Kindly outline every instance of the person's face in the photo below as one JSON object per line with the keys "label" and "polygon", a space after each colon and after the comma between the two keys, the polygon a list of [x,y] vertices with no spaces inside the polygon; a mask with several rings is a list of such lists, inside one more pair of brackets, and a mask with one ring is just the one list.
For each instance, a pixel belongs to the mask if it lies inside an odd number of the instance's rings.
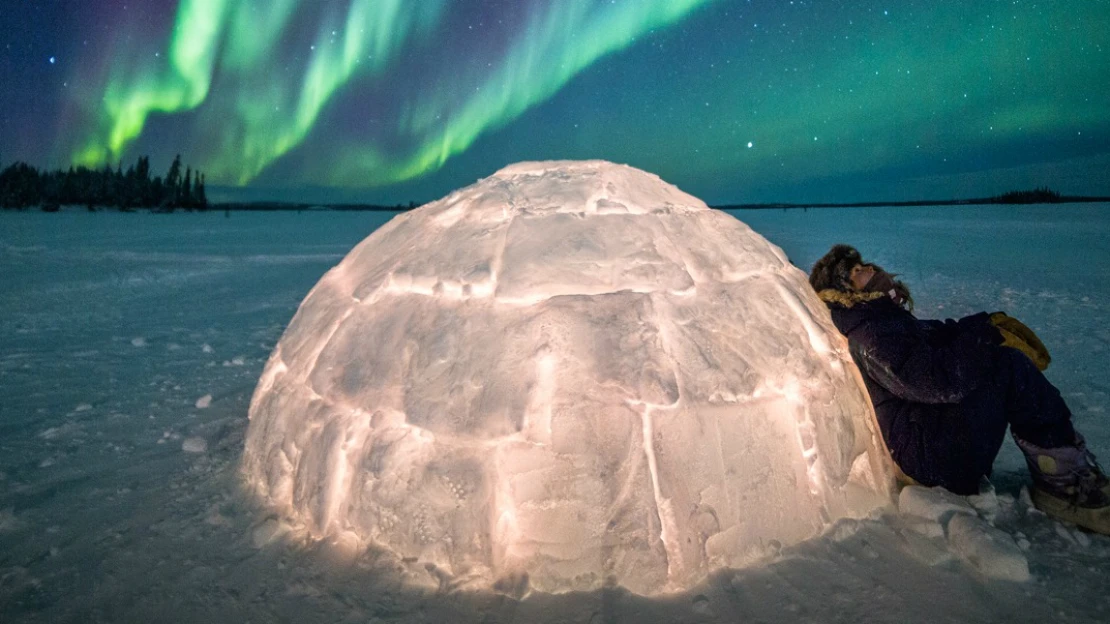
{"label": "person's face", "polygon": [[874,267],[868,264],[857,264],[852,269],[850,275],[850,284],[857,290],[863,290],[875,273]]}

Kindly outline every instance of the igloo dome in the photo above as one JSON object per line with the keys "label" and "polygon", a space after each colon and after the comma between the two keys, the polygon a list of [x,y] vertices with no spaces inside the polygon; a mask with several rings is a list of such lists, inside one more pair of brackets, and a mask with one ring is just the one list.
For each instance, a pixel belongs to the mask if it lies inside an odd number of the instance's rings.
{"label": "igloo dome", "polygon": [[824,306],[782,252],[746,225],[643,171],[606,161],[519,163],[431,204],[397,216],[356,246],[309,294],[274,350],[252,398],[243,467],[249,485],[273,508],[315,537],[341,536],[397,554],[397,561],[478,587],[520,578],[539,591],[590,590],[613,582],[644,595],[690,588],[715,568],[740,566],[817,534],[838,518],[860,516],[890,501],[892,479],[863,384]]}

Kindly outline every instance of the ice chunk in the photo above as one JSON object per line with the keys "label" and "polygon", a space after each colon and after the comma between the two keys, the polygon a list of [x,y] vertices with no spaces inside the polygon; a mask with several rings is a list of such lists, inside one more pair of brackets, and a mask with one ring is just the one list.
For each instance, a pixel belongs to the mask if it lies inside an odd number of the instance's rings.
{"label": "ice chunk", "polygon": [[899,496],[898,503],[899,511],[904,514],[921,518],[942,524],[946,523],[953,514],[977,515],[975,508],[971,506],[966,497],[962,497],[940,487],[927,487],[912,485],[903,488]]}
{"label": "ice chunk", "polygon": [[944,529],[938,523],[930,521],[917,519],[910,519],[905,525],[905,530],[899,531],[904,541],[902,548],[907,554],[928,566],[937,566],[946,564],[957,559],[955,555],[944,540]]}
{"label": "ice chunk", "polygon": [[207,443],[205,439],[201,437],[189,437],[184,440],[182,444],[182,450],[189,453],[204,453],[207,449]]}
{"label": "ice chunk", "polygon": [[1022,550],[1009,534],[989,525],[977,516],[958,514],[952,518],[947,527],[949,542],[956,553],[986,576],[990,578],[1023,582],[1030,579],[1028,562]]}
{"label": "ice chunk", "polygon": [[910,516],[905,523],[905,527],[917,534],[931,538],[944,538],[944,528],[937,520],[929,519],[923,519],[918,517]]}
{"label": "ice chunk", "polygon": [[594,590],[614,581],[642,595],[689,588],[720,567],[745,565],[819,533],[841,517],[861,517],[892,500],[892,480],[865,390],[825,306],[782,252],[742,223],[645,172],[609,162],[520,163],[438,201],[396,217],[358,245],[312,289],[274,349],[252,399],[243,466],[251,487],[285,519],[320,539],[348,532],[438,576],[505,592],[526,578],[528,591]]}
{"label": "ice chunk", "polygon": [[251,538],[253,545],[257,548],[261,548],[279,538],[290,530],[288,524],[271,517],[264,520],[251,530]]}

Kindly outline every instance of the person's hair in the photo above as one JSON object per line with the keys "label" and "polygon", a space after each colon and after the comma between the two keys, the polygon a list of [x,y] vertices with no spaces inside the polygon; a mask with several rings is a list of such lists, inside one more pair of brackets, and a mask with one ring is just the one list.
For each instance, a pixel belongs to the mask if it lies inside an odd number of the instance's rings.
{"label": "person's hair", "polygon": [[851,271],[856,265],[863,263],[860,253],[854,248],[845,244],[836,244],[821,258],[814,265],[809,276],[810,285],[818,292],[829,289],[841,291],[848,291],[853,290],[850,283]]}
{"label": "person's hair", "polygon": [[[851,283],[851,271],[857,265],[870,266],[878,272],[886,272],[883,268],[876,264],[863,262],[861,255],[855,248],[845,244],[836,244],[821,258],[814,265],[809,276],[810,284],[818,294],[826,290],[833,290],[846,293],[857,292]],[[900,280],[893,279],[897,274],[891,274],[894,289],[907,309],[913,310],[913,300],[908,286]]]}

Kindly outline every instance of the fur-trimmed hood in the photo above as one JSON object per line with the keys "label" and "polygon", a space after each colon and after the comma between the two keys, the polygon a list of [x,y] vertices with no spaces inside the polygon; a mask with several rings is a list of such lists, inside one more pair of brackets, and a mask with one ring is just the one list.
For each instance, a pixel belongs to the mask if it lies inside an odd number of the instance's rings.
{"label": "fur-trimmed hood", "polygon": [[827,304],[836,304],[846,308],[853,308],[857,303],[869,302],[887,296],[886,293],[870,291],[845,291],[830,288],[822,290],[817,293],[819,298]]}
{"label": "fur-trimmed hood", "polygon": [[[908,287],[875,263],[863,261],[858,250],[846,244],[836,244],[821,258],[815,263],[809,275],[810,285],[823,301],[830,305],[835,304],[849,309],[861,302],[873,301],[887,295],[898,305],[912,311],[913,307],[913,300]],[[871,279],[861,291],[852,285],[851,281],[853,270],[858,266],[870,267],[873,271]]]}
{"label": "fur-trimmed hood", "polygon": [[817,293],[828,289],[845,290],[850,290],[849,281],[853,267],[864,262],[858,250],[846,244],[836,244],[821,258],[815,263],[810,272],[809,277],[810,284]]}

